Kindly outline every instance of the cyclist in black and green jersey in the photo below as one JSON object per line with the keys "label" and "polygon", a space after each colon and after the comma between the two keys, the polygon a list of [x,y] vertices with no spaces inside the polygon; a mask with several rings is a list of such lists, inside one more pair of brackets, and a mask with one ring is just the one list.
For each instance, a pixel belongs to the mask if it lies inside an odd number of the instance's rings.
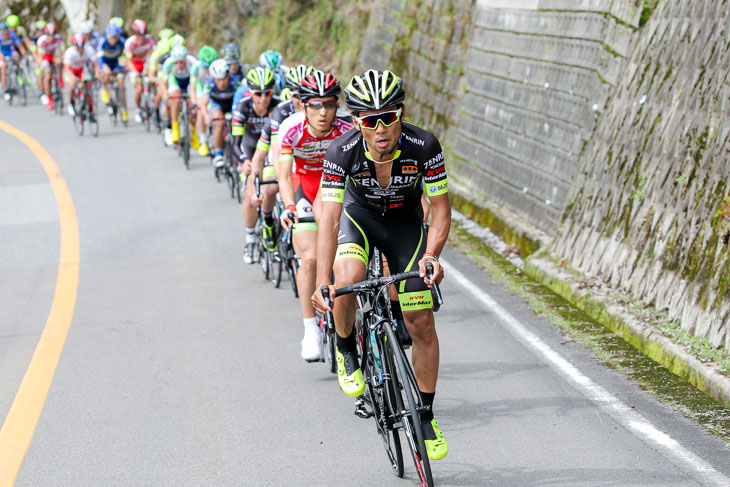
{"label": "cyclist in black and green jersey", "polygon": [[[283,101],[274,108],[268,120],[264,125],[251,161],[252,171],[264,174],[264,167],[272,167],[273,173],[269,179],[273,179],[278,173],[278,163],[279,147],[277,143],[279,126],[287,118],[294,113],[303,111],[303,106],[299,96],[299,83],[307,75],[315,71],[314,67],[301,64],[288,70],[286,77],[286,86],[291,97],[289,101]],[[265,245],[271,250],[275,250],[277,245],[274,238],[272,214],[278,190],[278,185],[270,184],[265,187],[259,198],[253,196],[255,205],[263,205],[265,219],[263,233]]]}
{"label": "cyclist in black and green jersey", "polygon": [[[447,179],[443,151],[435,136],[419,127],[403,122],[405,93],[401,79],[389,71],[370,70],[353,78],[345,90],[347,107],[352,111],[355,127],[331,144],[325,157],[321,191],[322,203],[317,244],[317,290],[312,297],[313,305],[321,311],[330,310],[319,290],[324,284],[330,286],[330,295],[335,296],[331,278],[334,263],[336,286],[340,287],[364,280],[373,245],[387,257],[391,273],[419,270],[424,279],[403,281],[397,289],[406,325],[412,337],[412,359],[417,382],[427,409],[422,412],[421,417],[429,459],[444,458],[449,449],[434,417],[432,408],[438,374],[439,348],[429,288],[444,277],[438,260],[447,238],[451,221]],[[333,308],[337,332],[338,381],[343,391],[352,396],[361,395],[366,387],[359,367],[353,328],[355,313],[354,294],[335,299]],[[422,222],[421,196],[424,189],[432,204],[432,219],[430,229],[425,231]],[[431,280],[425,276],[425,264],[430,260],[435,270]]]}

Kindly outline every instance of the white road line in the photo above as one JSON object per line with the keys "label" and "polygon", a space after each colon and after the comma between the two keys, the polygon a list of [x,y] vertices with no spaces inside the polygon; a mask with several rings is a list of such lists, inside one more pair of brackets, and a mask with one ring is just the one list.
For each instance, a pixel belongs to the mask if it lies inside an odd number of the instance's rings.
{"label": "white road line", "polygon": [[639,413],[622,402],[604,388],[593,381],[531,331],[484,291],[479,288],[453,266],[441,259],[441,263],[448,271],[448,280],[453,279],[461,285],[489,310],[497,315],[507,331],[520,340],[526,342],[527,346],[547,361],[551,367],[564,377],[578,390],[602,409],[616,421],[644,441],[654,447],[673,463],[704,485],[730,486],[730,479],[716,470],[707,462],[684,447],[678,442],[654,426]]}

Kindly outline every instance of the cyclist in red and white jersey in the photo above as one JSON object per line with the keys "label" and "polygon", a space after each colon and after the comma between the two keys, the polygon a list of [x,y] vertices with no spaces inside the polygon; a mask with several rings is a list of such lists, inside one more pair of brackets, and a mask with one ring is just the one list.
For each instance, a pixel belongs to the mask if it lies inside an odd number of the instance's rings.
{"label": "cyclist in red and white jersey", "polygon": [[[330,72],[316,71],[305,76],[299,86],[299,96],[304,106],[304,112],[297,113],[286,119],[279,128],[281,148],[278,162],[280,194],[287,210],[282,214],[281,221],[286,230],[293,224],[290,214],[294,214],[295,221],[304,216],[317,216],[320,202],[317,196],[323,169],[323,158],[332,141],[353,127],[350,122],[337,118],[338,98],[341,91],[338,79]],[[294,248],[301,261],[297,281],[305,330],[302,342],[301,357],[307,361],[317,361],[321,356],[321,333],[310,297],[315,288],[317,223],[296,223],[292,231]],[[299,178],[299,185],[295,193],[292,181],[292,165]]]}
{"label": "cyclist in red and white jersey", "polygon": [[71,39],[71,46],[65,51],[64,58],[64,65],[66,72],[70,74],[69,91],[69,100],[71,101],[68,106],[68,111],[69,115],[74,116],[73,94],[76,83],[87,79],[91,79],[91,74],[90,65],[96,57],[96,50],[87,42],[83,34],[77,33]]}
{"label": "cyclist in red and white jersey", "polygon": [[[44,28],[44,33],[37,41],[38,54],[41,59],[41,66],[43,70],[42,83],[46,98],[42,101],[49,109],[53,110],[53,101],[51,98],[50,88],[51,70],[59,63],[57,62],[63,52],[64,42],[61,36],[56,33],[56,26],[52,23],[48,23]],[[59,83],[62,89],[64,86],[63,77],[59,76]]]}
{"label": "cyclist in red and white jersey", "polygon": [[136,106],[135,123],[142,123],[141,110],[141,100],[143,89],[142,78],[148,58],[155,47],[156,43],[153,37],[147,33],[147,25],[144,20],[138,19],[132,23],[131,29],[133,34],[126,40],[124,48],[126,56],[130,61],[129,76],[130,74],[130,81],[135,87],[135,100]]}

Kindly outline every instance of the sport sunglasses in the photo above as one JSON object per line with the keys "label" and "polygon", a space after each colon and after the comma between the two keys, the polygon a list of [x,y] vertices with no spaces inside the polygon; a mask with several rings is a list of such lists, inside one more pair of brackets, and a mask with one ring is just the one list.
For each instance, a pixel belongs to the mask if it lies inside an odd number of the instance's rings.
{"label": "sport sunglasses", "polygon": [[332,110],[337,108],[337,102],[333,101],[322,102],[320,101],[312,101],[307,103],[306,102],[306,106],[315,110],[319,110],[323,107],[328,110]]}
{"label": "sport sunglasses", "polygon": [[252,91],[252,94],[255,96],[269,96],[273,94],[272,90],[266,90],[264,91]]}
{"label": "sport sunglasses", "polygon": [[376,129],[379,121],[384,127],[388,127],[399,121],[402,113],[402,108],[398,109],[379,113],[355,118],[362,127],[369,129]]}

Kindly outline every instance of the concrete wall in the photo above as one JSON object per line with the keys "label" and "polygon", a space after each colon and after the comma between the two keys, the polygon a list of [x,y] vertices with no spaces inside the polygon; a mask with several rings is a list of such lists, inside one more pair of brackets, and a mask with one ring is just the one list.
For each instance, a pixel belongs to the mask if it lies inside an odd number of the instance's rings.
{"label": "concrete wall", "polygon": [[361,53],[361,67],[391,68],[405,79],[409,95],[407,108],[410,119],[437,133],[450,154],[450,172],[454,187],[471,200],[494,202],[551,235],[555,235],[580,155],[611,90],[619,79],[640,14],[632,0],[430,0],[422,1],[382,0],[374,5],[367,31],[377,33]]}
{"label": "concrete wall", "polygon": [[498,0],[480,0],[473,16],[473,25],[466,55],[466,94],[459,118],[458,130],[453,133],[453,172],[472,197],[495,201],[553,236],[565,207],[572,179],[578,168],[578,160],[611,91],[618,81],[638,18],[632,1],[571,1],[547,0],[518,2]]}
{"label": "concrete wall", "polygon": [[671,317],[681,319],[683,328],[690,333],[710,337],[714,345],[730,346],[730,244],[730,193],[728,182],[730,175],[730,38],[728,3],[711,0],[664,0],[640,32],[625,68],[585,152],[571,192],[565,222],[555,241],[553,252],[584,272],[600,276],[660,309],[667,309]]}

